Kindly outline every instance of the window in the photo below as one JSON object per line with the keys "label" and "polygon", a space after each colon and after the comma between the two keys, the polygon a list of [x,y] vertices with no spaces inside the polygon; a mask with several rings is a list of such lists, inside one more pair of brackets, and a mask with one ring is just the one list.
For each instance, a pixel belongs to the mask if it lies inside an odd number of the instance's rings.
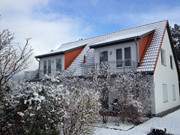
{"label": "window", "polygon": [[83,62],[84,63],[86,63],[86,55],[84,55]]}
{"label": "window", "polygon": [[116,52],[116,67],[122,67],[123,66],[122,57],[122,49],[117,49]]}
{"label": "window", "polygon": [[108,61],[108,51],[104,51],[100,53],[100,63],[104,63]]}
{"label": "window", "polygon": [[47,74],[47,61],[45,61],[47,60],[43,61],[43,70],[44,74]]}
{"label": "window", "polygon": [[167,84],[162,84],[163,97],[163,101],[164,103],[168,102],[168,95]]}
{"label": "window", "polygon": [[172,70],[173,68],[173,59],[171,54],[170,56],[170,66]]}
{"label": "window", "polygon": [[161,64],[165,66],[166,64],[166,56],[165,58],[166,54],[165,56],[165,50],[163,49],[161,49]]}
{"label": "window", "polygon": [[62,71],[62,65],[61,58],[57,58],[56,61],[56,71],[58,71],[58,72]]}
{"label": "window", "polygon": [[108,60],[108,51],[104,51],[100,53],[100,69],[107,69],[108,68],[108,64],[107,66],[108,62],[107,64]]}
{"label": "window", "polygon": [[176,99],[176,94],[175,85],[172,85],[172,89],[173,101],[177,100]]}
{"label": "window", "polygon": [[125,62],[125,66],[131,66],[131,47],[126,47],[128,48],[124,48],[124,56]]}
{"label": "window", "polygon": [[51,60],[48,60],[48,74],[51,74]]}

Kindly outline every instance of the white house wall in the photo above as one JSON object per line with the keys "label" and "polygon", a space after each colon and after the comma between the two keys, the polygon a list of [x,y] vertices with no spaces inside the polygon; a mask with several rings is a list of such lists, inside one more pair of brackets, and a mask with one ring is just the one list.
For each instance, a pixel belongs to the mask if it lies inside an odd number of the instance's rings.
{"label": "white house wall", "polygon": [[[170,64],[170,55],[172,55],[173,56],[172,50],[170,44],[169,38],[168,35],[167,30],[166,30],[162,45],[162,49],[164,49],[166,54],[166,66],[162,65],[161,62],[161,52],[159,55],[156,68],[154,74],[154,89],[155,107],[153,111],[154,114],[156,114],[160,113],[169,109],[177,106],[180,104],[179,93],[178,77],[177,70],[175,65],[174,56],[173,58],[173,69],[171,69]],[[167,102],[163,102],[163,93],[162,84],[167,84],[168,96],[168,100]],[[176,95],[176,101],[173,100],[173,96],[172,85],[175,85]]]}
{"label": "white house wall", "polygon": [[[56,73],[56,60],[57,58],[61,58],[62,64],[62,70],[64,70],[64,55],[62,54],[54,56],[53,56],[42,58],[40,60],[40,70],[39,68],[40,72],[40,76],[43,75],[43,70],[44,64],[43,63],[45,59],[48,63],[48,61],[49,60],[51,60],[51,75],[55,75]],[[47,63],[47,68],[48,66],[48,65]]]}

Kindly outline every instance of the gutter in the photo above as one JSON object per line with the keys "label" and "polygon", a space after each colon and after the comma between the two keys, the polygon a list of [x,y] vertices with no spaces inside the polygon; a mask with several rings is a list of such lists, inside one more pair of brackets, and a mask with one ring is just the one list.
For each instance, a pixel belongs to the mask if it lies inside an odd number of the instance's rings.
{"label": "gutter", "polygon": [[109,41],[103,43],[99,43],[98,45],[98,43],[90,46],[90,48],[95,48],[93,49],[102,47],[112,45],[119,43],[122,43],[134,41],[139,39],[155,31],[156,30],[152,30],[148,32],[141,35],[131,37],[117,40]]}
{"label": "gutter", "polygon": [[141,37],[137,36],[136,37],[132,37],[124,39],[117,40],[111,41],[104,43],[97,44],[90,46],[90,50],[92,48],[98,48],[111,45],[116,45],[118,43],[122,43],[134,41],[135,39],[139,39]]}

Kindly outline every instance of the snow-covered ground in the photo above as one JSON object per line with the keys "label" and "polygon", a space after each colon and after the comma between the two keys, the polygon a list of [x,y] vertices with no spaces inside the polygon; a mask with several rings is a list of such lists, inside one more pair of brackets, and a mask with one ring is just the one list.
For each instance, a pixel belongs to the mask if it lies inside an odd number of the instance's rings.
{"label": "snow-covered ground", "polygon": [[112,129],[103,127],[104,128],[97,127],[95,128],[94,135],[147,135],[147,134],[150,130],[150,129],[154,127],[155,128],[159,128],[163,129],[166,128],[168,133],[171,133],[175,135],[180,135],[180,110],[177,111],[172,113],[166,116],[162,117],[155,117],[149,120],[142,124],[135,127],[134,128],[127,131],[123,131],[117,130]]}

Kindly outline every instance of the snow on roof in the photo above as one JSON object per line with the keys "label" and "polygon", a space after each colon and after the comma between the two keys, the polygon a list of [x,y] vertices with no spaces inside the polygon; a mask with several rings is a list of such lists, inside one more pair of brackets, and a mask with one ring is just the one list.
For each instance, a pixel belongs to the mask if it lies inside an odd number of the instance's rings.
{"label": "snow on roof", "polygon": [[98,42],[95,43],[91,45],[92,49],[94,45],[95,46],[97,47],[99,45],[106,43],[110,43],[111,42],[125,40],[126,39],[137,38],[147,34],[155,30],[153,29],[146,29],[148,30],[144,30],[136,31],[132,33],[126,32],[128,33],[120,32],[115,35],[108,35],[110,36],[106,39],[102,41]]}
{"label": "snow on roof", "polygon": [[[91,46],[91,45],[95,45],[101,43],[108,42],[116,40],[124,39],[132,37],[140,36],[149,32],[153,30],[155,31],[154,34],[152,41],[148,49],[147,50],[145,55],[140,65],[137,70],[140,71],[154,71],[155,66],[156,64],[156,60],[158,56],[159,48],[160,50],[161,43],[164,33],[165,28],[167,23],[167,20],[163,21],[161,21],[144,25],[119,31],[104,35],[77,41],[73,42],[66,43],[61,45],[57,50],[54,50],[54,51],[44,55],[40,55],[39,59],[41,57],[42,57],[55,54],[62,53],[71,49],[72,49],[86,45]],[[39,57],[37,56],[36,56],[37,58]]]}
{"label": "snow on roof", "polygon": [[62,52],[75,48],[85,45],[92,45],[107,42],[115,40],[125,39],[127,38],[139,36],[143,36],[142,35],[152,31],[153,30],[157,30],[163,28],[164,28],[165,25],[167,21],[159,21],[161,22],[157,22],[140,26],[132,28],[130,28],[111,33],[104,35],[99,36],[86,39],[76,41],[62,44],[57,50],[54,50],[54,52]]}
{"label": "snow on roof", "polygon": [[155,23],[145,26],[148,27],[146,26],[153,28],[155,28],[155,32],[154,33],[153,38],[150,45],[147,50],[143,59],[142,60],[141,64],[138,68],[137,71],[154,71],[156,64],[157,59],[159,54],[159,52],[161,45],[164,35],[165,30],[167,23],[167,21],[162,21],[160,22]]}

